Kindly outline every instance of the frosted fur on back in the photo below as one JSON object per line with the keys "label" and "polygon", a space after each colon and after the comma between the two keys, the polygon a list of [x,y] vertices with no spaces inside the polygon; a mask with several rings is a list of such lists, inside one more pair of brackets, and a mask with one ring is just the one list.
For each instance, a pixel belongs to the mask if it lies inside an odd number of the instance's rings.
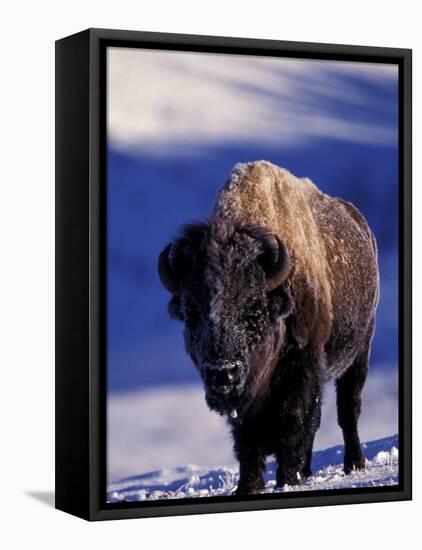
{"label": "frosted fur on back", "polygon": [[331,199],[325,195],[307,178],[301,179],[296,177],[288,171],[265,161],[254,162],[236,165],[220,192],[213,210],[213,216],[229,220],[236,220],[261,226],[280,237],[284,242],[291,256],[292,268],[289,284],[297,300],[295,305],[299,311],[307,311],[308,315],[295,322],[295,336],[300,345],[306,345],[312,334],[319,347],[323,346],[330,334],[332,319],[331,297],[325,248],[312,209],[313,202],[320,203]]}

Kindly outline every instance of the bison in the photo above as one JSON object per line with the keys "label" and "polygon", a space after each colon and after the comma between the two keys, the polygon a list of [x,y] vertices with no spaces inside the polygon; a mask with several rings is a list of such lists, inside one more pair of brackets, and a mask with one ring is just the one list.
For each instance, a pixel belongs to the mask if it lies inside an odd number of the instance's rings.
{"label": "bison", "polygon": [[322,384],[331,379],[336,379],[338,422],[344,437],[344,473],[366,467],[358,433],[358,419],[361,409],[361,393],[366,379],[379,290],[376,241],[363,216],[351,203],[324,194],[307,178],[299,179],[286,170],[265,161],[236,165],[219,193],[210,218],[206,221],[185,226],[178,238],[164,249],[159,256],[158,269],[162,283],[172,295],[168,307],[170,316],[183,322],[185,346],[202,379],[209,408],[226,417],[231,429],[240,472],[237,494],[259,493],[264,489],[263,474],[267,455],[275,455],[277,463],[276,486],[300,484],[311,472],[311,461],[314,438],[320,424]]}

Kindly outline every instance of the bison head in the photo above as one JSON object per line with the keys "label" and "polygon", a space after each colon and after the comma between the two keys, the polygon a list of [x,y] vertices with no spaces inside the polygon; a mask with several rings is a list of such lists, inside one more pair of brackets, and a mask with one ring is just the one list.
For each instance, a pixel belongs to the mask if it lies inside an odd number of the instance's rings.
{"label": "bison head", "polygon": [[269,378],[279,356],[285,333],[284,321],[291,310],[291,296],[285,283],[290,269],[289,255],[282,241],[262,228],[215,219],[207,223],[200,223],[186,226],[178,239],[163,250],[159,257],[158,268],[162,283],[172,295],[169,305],[169,314],[184,323],[185,346],[204,382],[207,402],[210,408],[221,414],[235,417],[241,414]]}

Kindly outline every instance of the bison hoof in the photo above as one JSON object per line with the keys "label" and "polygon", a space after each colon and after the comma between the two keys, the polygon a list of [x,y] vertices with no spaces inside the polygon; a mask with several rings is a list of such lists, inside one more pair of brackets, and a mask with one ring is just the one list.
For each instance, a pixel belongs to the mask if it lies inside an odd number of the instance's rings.
{"label": "bison hoof", "polygon": [[304,481],[304,474],[300,472],[295,470],[287,471],[278,472],[277,477],[276,483],[277,487],[282,487],[286,485],[292,486],[297,485],[302,485]]}
{"label": "bison hoof", "polygon": [[310,467],[305,467],[303,470],[303,477],[306,478],[312,477],[312,471]]}
{"label": "bison hoof", "polygon": [[239,482],[238,486],[234,494],[235,496],[239,496],[262,493],[264,491],[265,487],[263,480],[258,480],[252,483],[243,483]]}
{"label": "bison hoof", "polygon": [[362,454],[361,456],[351,459],[345,457],[344,464],[344,471],[346,475],[352,472],[353,471],[360,470],[364,470],[366,466],[366,463],[365,458]]}

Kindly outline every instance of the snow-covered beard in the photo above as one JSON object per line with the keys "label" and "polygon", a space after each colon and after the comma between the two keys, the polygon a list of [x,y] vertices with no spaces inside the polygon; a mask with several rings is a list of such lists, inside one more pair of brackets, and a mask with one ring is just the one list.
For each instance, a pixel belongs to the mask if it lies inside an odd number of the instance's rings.
{"label": "snow-covered beard", "polygon": [[[184,334],[186,350],[191,357],[203,380],[207,403],[210,409],[220,414],[236,418],[247,405],[252,396],[250,375],[252,358],[257,357],[265,339],[265,328],[270,319],[264,292],[256,293],[252,300],[250,291],[247,300],[233,301],[231,294],[212,290],[207,301],[201,305],[203,314],[192,319],[192,308],[188,306],[184,312],[185,326]],[[232,377],[222,387],[212,383],[227,376],[227,372]],[[269,326],[266,334],[271,334]]]}

